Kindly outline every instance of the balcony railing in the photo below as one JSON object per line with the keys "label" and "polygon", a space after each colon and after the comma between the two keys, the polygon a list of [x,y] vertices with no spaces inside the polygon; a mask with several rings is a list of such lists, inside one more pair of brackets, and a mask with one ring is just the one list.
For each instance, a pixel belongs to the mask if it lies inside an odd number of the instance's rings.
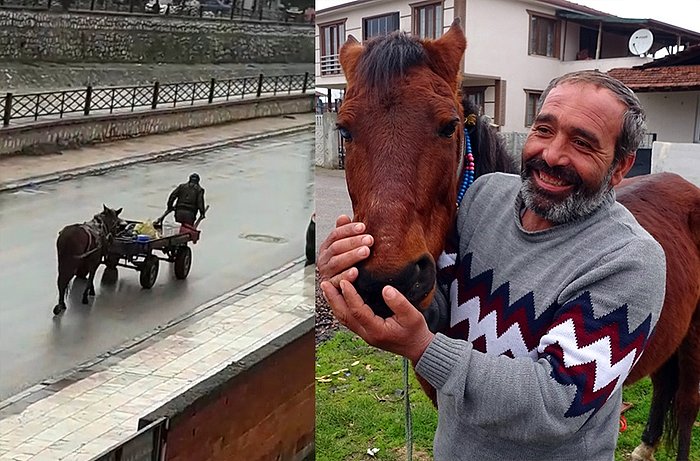
{"label": "balcony railing", "polygon": [[333,54],[331,55],[320,56],[320,65],[321,75],[337,75],[342,73],[342,68],[339,61],[339,54]]}

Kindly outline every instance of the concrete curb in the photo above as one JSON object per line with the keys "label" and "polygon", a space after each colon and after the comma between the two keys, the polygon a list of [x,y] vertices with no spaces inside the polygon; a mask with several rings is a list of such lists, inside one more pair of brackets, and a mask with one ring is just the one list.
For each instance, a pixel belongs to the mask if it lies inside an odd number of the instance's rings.
{"label": "concrete curb", "polygon": [[17,181],[0,184],[0,192],[7,192],[38,185],[72,179],[80,176],[97,174],[139,163],[155,162],[166,159],[182,157],[198,154],[236,144],[305,131],[314,127],[314,123],[308,123],[303,125],[272,131],[209,143],[195,145],[158,152],[153,152],[123,159],[66,170],[55,173],[22,179]]}
{"label": "concrete curb", "polygon": [[165,324],[157,327],[141,335],[131,339],[112,349],[99,355],[93,359],[79,364],[64,372],[51,378],[46,379],[12,396],[0,401],[0,411],[56,384],[77,375],[81,375],[81,379],[85,377],[83,373],[92,371],[97,373],[98,369],[90,370],[99,364],[140,345],[145,342],[198,315],[205,311],[222,304],[226,301],[254,287],[260,286],[265,282],[287,271],[302,268],[306,257],[299,257],[248,282],[196,307],[191,311],[174,318]]}

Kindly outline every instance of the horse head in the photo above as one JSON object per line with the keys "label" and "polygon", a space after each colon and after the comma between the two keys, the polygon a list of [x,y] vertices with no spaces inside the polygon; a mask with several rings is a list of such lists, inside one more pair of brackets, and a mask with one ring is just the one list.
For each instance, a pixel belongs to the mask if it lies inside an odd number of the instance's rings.
{"label": "horse head", "polygon": [[363,222],[375,240],[370,257],[361,264],[355,286],[377,315],[392,316],[381,295],[382,286],[389,284],[398,289],[419,309],[426,308],[431,302],[434,290],[437,259],[454,218],[459,166],[463,139],[463,116],[460,96],[461,60],[466,48],[466,39],[457,19],[443,36],[436,40],[421,40],[399,32],[362,44],[350,35],[340,51],[340,62],[347,80],[346,96],[338,112],[337,125],[346,147],[346,181],[353,208],[354,221]]}
{"label": "horse head", "polygon": [[101,222],[103,227],[106,232],[107,236],[114,235],[120,227],[123,227],[126,223],[119,216],[123,209],[123,208],[116,209],[112,209],[103,204],[103,211],[96,215],[95,216],[96,219]]}

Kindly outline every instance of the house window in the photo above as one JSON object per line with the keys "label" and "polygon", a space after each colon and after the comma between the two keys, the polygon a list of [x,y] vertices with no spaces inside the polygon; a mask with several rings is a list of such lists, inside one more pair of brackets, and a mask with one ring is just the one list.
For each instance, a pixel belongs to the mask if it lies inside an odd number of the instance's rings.
{"label": "house window", "polygon": [[485,112],[485,97],[486,87],[464,87],[463,92],[471,102],[477,106],[479,110],[479,115],[483,115]]}
{"label": "house window", "polygon": [[321,47],[320,65],[321,75],[329,75],[340,74],[342,70],[339,60],[339,50],[345,40],[345,27],[344,22],[337,23],[319,26]]}
{"label": "house window", "polygon": [[399,29],[399,12],[363,19],[363,39],[366,40],[371,38],[388,34]]}
{"label": "house window", "polygon": [[542,91],[535,91],[525,90],[527,100],[526,101],[526,107],[525,126],[528,127],[532,125],[534,121],[537,114],[537,107],[539,99],[542,94]]}
{"label": "house window", "polygon": [[529,54],[543,56],[559,58],[559,21],[555,18],[541,15],[530,12],[529,50]]}
{"label": "house window", "polygon": [[421,38],[436,39],[442,35],[443,25],[443,19],[442,2],[423,5],[413,7],[413,33]]}

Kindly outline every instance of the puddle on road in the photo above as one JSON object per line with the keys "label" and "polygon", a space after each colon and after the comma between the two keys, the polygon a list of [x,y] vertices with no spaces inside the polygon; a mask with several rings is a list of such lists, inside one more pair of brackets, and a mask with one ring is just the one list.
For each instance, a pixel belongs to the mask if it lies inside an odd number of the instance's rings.
{"label": "puddle on road", "polygon": [[278,244],[287,243],[288,240],[282,237],[275,236],[262,234],[251,234],[241,233],[239,237],[247,240],[265,243],[273,243]]}

